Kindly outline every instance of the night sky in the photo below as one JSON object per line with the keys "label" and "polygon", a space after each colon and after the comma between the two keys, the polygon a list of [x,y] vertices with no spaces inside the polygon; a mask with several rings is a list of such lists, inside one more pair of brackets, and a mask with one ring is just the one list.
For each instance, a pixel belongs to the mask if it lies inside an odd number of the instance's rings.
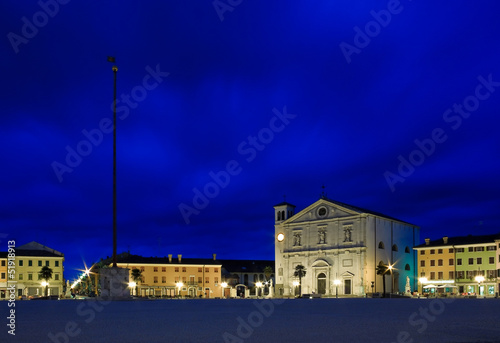
{"label": "night sky", "polygon": [[65,253],[66,278],[72,278],[78,268],[112,254],[112,139],[113,65],[106,56],[115,56],[117,67],[118,250],[149,256],[211,257],[214,252],[221,259],[274,259],[274,205],[285,199],[301,210],[320,198],[323,184],[329,198],[383,213],[420,226],[422,238],[500,232],[499,195],[500,22],[500,2],[442,1],[272,1],[223,0],[187,1],[46,1],[45,11],[37,1],[2,1],[2,15],[0,131],[1,160],[0,207],[0,250],[7,250],[7,239],[16,239],[17,246],[34,240]]}

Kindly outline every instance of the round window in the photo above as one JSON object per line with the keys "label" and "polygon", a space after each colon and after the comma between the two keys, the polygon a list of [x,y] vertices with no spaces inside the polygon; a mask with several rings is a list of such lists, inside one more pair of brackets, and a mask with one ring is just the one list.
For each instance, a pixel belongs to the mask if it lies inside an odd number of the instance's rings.
{"label": "round window", "polygon": [[326,208],[323,207],[319,209],[318,212],[319,216],[325,216],[327,211],[326,212]]}

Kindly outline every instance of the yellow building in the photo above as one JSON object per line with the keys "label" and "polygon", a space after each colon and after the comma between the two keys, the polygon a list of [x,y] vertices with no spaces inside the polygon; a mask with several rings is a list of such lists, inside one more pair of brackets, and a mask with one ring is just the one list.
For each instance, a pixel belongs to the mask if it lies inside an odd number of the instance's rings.
{"label": "yellow building", "polygon": [[456,293],[455,276],[455,253],[453,245],[448,242],[448,237],[443,237],[442,241],[431,244],[429,239],[426,239],[424,244],[414,248],[419,253],[417,258],[419,277],[419,294],[429,291],[431,293]]}
{"label": "yellow building", "polygon": [[[38,275],[43,266],[47,266],[51,268],[53,272],[51,281],[49,279],[48,295],[61,295],[63,292],[64,281],[63,274],[64,269],[63,265],[64,259],[64,255],[60,252],[45,246],[36,242],[32,242],[15,248],[15,279],[9,281],[16,281],[16,294],[18,297],[25,296],[40,296],[44,295],[45,287],[41,285],[44,280],[40,279]],[[0,254],[0,298],[5,298],[6,292],[4,291],[7,287],[6,280],[2,278],[4,272],[6,277],[8,277],[7,272],[8,261],[6,251]]]}
{"label": "yellow building", "polygon": [[222,264],[216,260],[216,255],[214,254],[212,259],[183,258],[179,254],[176,259],[171,256],[161,258],[124,254],[119,257],[117,263],[118,267],[128,268],[130,275],[129,279],[133,283],[132,270],[137,269],[141,270],[142,274],[142,280],[138,281],[136,287],[132,287],[131,294],[142,296],[167,297],[174,297],[180,295],[183,297],[192,297],[209,298],[222,297],[223,290],[221,284],[221,270]]}

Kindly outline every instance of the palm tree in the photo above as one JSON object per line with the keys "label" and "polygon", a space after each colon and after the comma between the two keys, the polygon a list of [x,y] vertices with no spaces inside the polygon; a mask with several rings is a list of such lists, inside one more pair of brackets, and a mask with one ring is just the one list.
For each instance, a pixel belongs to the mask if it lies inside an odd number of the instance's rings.
{"label": "palm tree", "polygon": [[389,270],[388,266],[382,263],[382,262],[377,266],[376,270],[376,274],[382,276],[383,284],[383,296],[381,297],[385,297],[386,290],[385,275]]}
{"label": "palm tree", "polygon": [[299,297],[301,294],[301,279],[306,275],[306,271],[304,266],[302,265],[297,265],[295,268],[294,277],[298,277],[299,279]]}
{"label": "palm tree", "polygon": [[48,296],[48,282],[51,278],[52,280],[53,270],[47,266],[43,266],[39,273],[40,274],[38,274],[41,279],[45,280],[46,283],[45,288],[45,296]]}
{"label": "palm tree", "polygon": [[133,270],[132,268],[131,275],[132,279],[136,284],[136,297],[138,294],[138,283],[142,281],[142,272],[140,269],[136,268],[134,268]]}

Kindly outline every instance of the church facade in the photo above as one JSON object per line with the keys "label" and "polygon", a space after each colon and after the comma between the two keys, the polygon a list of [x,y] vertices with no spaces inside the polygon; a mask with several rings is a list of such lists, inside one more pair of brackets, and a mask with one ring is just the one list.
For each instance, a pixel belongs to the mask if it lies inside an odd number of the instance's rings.
{"label": "church facade", "polygon": [[377,275],[377,266],[382,264],[393,268],[385,274],[386,292],[401,293],[408,289],[408,279],[412,292],[417,289],[418,278],[416,265],[417,257],[413,247],[419,243],[419,227],[409,223],[375,212],[329,199],[323,196],[319,200],[296,214],[294,205],[284,202],[275,206],[275,276],[276,280],[275,291],[276,296],[298,296],[299,278],[294,276],[296,266],[301,265],[305,268],[306,274],[301,280],[301,294],[317,293],[326,296],[364,296],[368,293],[383,292],[383,275]]}

